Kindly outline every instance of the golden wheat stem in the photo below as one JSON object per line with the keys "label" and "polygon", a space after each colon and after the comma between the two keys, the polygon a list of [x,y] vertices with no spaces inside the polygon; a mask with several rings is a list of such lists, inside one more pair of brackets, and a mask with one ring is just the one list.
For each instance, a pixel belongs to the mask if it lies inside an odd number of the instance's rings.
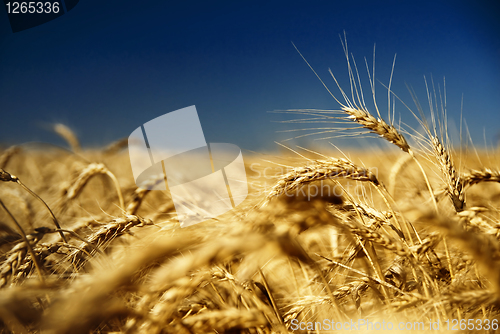
{"label": "golden wheat stem", "polygon": [[390,173],[388,190],[390,194],[394,196],[395,194],[395,189],[397,178],[398,175],[402,168],[406,166],[412,159],[411,155],[408,155],[404,154],[399,158],[393,166]]}
{"label": "golden wheat stem", "polygon": [[411,149],[408,152],[412,158],[418,166],[423,176],[428,189],[436,212],[438,212],[438,208],[436,198],[435,200],[434,192],[427,176],[423,167],[418,160]]}
{"label": "golden wheat stem", "polygon": [[[71,230],[63,229],[52,229],[38,228],[39,229],[35,229],[39,232],[48,233],[59,232],[59,231],[68,233],[77,239],[85,243],[90,247],[100,254],[103,255],[104,253],[96,246],[90,242],[86,240],[80,236],[75,232]],[[40,229],[44,229],[43,231]]]}
{"label": "golden wheat stem", "polygon": [[401,294],[404,295],[413,296],[405,292],[398,288],[386,282],[375,277],[370,276],[361,271],[349,266],[343,264],[334,260],[328,258],[320,254],[315,254],[318,256],[336,265],[354,272],[362,276],[374,281],[378,283],[382,286],[392,289]]}
{"label": "golden wheat stem", "polygon": [[500,171],[491,170],[491,169],[486,168],[482,170],[473,170],[469,173],[468,173],[463,176],[464,180],[464,184],[469,187],[475,184],[477,184],[481,182],[500,182]]}
{"label": "golden wheat stem", "polygon": [[0,157],[0,168],[5,168],[12,157],[13,156],[20,151],[20,148],[16,146],[12,146],[3,152],[3,153]]}
{"label": "golden wheat stem", "polygon": [[452,266],[450,253],[449,248],[447,244],[446,237],[443,237],[443,243],[445,250],[447,260],[450,273],[451,278],[453,279],[455,278],[454,271]]}
{"label": "golden wheat stem", "polygon": [[[373,255],[376,254],[372,244],[367,242],[366,248],[363,242],[357,234],[354,234],[358,243],[362,248],[367,257],[368,261],[380,280],[384,281],[384,276],[382,272],[380,264],[378,261],[378,257]],[[349,199],[351,203],[355,203],[353,198],[341,184],[337,182],[337,183],[344,193]],[[354,207],[361,221],[365,226],[364,220],[361,214],[355,204]],[[382,289],[384,297],[388,298],[388,293],[382,285]]]}
{"label": "golden wheat stem", "polygon": [[374,133],[377,134],[398,147],[405,152],[409,152],[410,148],[404,136],[392,125],[386,123],[383,119],[379,118],[375,118],[368,110],[359,107],[355,108],[351,107],[343,106],[340,108],[349,115],[348,118]]}
{"label": "golden wheat stem", "polygon": [[21,225],[20,225],[12,214],[4,204],[0,199],[0,205],[4,209],[15,224],[19,230],[29,252],[32,258],[40,280],[43,285],[45,282],[42,272],[40,262],[39,264],[38,258],[35,253],[28,239],[24,230]]}
{"label": "golden wheat stem", "polygon": [[[410,150],[412,156],[419,167],[423,175],[425,180],[432,200],[437,214],[438,212],[437,202],[434,195],[434,192],[430,184],[426,174],[422,166],[413,154],[414,153]],[[448,247],[446,240],[446,236],[443,239],[443,244],[445,248],[445,251],[449,267],[450,275],[453,279],[454,277],[450,253]]]}
{"label": "golden wheat stem", "polygon": [[123,138],[114,142],[109,145],[104,149],[104,153],[110,155],[118,153],[120,150],[128,146],[128,138]]}
{"label": "golden wheat stem", "polygon": [[[60,230],[61,228],[57,219],[50,208],[43,199],[42,199],[25,185],[21,182],[19,178],[14,175],[11,174],[0,168],[0,181],[9,182],[14,182],[21,186],[23,189],[29,193],[44,205],[48,211],[53,221],[57,228],[58,229]],[[59,233],[64,242],[67,243],[67,241],[62,231],[59,231]]]}
{"label": "golden wheat stem", "polygon": [[53,130],[64,139],[65,139],[68,144],[70,145],[71,149],[74,153],[80,153],[81,151],[81,147],[78,139],[75,133],[67,126],[63,124],[59,123],[53,126]]}
{"label": "golden wheat stem", "polygon": [[119,183],[117,179],[114,174],[107,170],[106,173],[112,180],[114,184],[116,191],[118,195],[121,209],[125,212],[126,211],[123,197]]}
{"label": "golden wheat stem", "polygon": [[89,180],[92,176],[99,174],[104,174],[108,176],[112,181],[115,187],[119,199],[121,211],[126,212],[123,197],[119,183],[115,176],[104,164],[100,163],[91,163],[81,172],[77,179],[72,186],[68,189],[67,194],[67,198],[72,199],[76,197],[82,190],[85,185]]}
{"label": "golden wheat stem", "polygon": [[32,191],[27,187],[18,179],[17,178],[17,183],[24,189],[28,192],[38,200],[45,206],[49,213],[55,225],[59,231],[58,231],[62,239],[66,244],[68,242],[67,241],[62,231],[61,232],[61,227],[57,219],[52,211],[45,201],[35,193]]}
{"label": "golden wheat stem", "polygon": [[445,181],[448,194],[456,211],[458,212],[463,211],[465,203],[464,195],[463,190],[463,181],[458,174],[455,168],[451,155],[448,150],[441,142],[437,136],[434,136],[431,141],[434,153],[438,161],[438,164]]}
{"label": "golden wheat stem", "polygon": [[[435,198],[433,189],[432,188],[425,172],[422,166],[415,156],[414,155],[412,150],[408,151],[412,157],[419,167],[422,173],[428,188],[431,198],[433,202],[436,213],[438,213],[438,211],[437,202]],[[450,274],[452,278],[454,278],[452,265],[450,253],[446,242],[446,238],[443,238],[445,250],[446,255],[449,266]]]}
{"label": "golden wheat stem", "polygon": [[[375,187],[379,193],[383,200],[386,205],[390,211],[396,223],[396,225],[399,229],[401,232],[402,228],[400,224],[396,214],[386,197],[382,191],[383,188],[390,198],[390,195],[385,188],[385,187],[381,186],[379,187]],[[407,234],[410,241],[411,245],[414,245],[414,242],[406,221],[404,221],[405,223],[404,225],[406,234]]]}
{"label": "golden wheat stem", "polygon": [[313,161],[313,164],[301,167],[295,167],[289,172],[281,176],[263,201],[262,206],[268,203],[275,196],[283,195],[290,196],[290,192],[296,191],[301,185],[316,181],[343,178],[349,179],[357,181],[370,182],[376,185],[380,184],[375,174],[365,168],[357,166],[347,159],[339,159],[331,158],[328,160],[319,160]]}
{"label": "golden wheat stem", "polygon": [[348,319],[348,318],[344,311],[341,309],[339,304],[330,287],[328,281],[327,281],[323,272],[316,262],[312,261],[314,262],[312,262],[318,274],[321,278],[329,296],[331,300],[335,307],[336,312],[339,319]]}
{"label": "golden wheat stem", "polygon": [[273,309],[278,320],[280,324],[284,326],[284,323],[282,318],[278,310],[278,308],[274,297],[271,291],[266,278],[265,277],[260,267],[259,269],[259,273],[262,278],[263,282],[264,285],[270,300],[272,304]]}
{"label": "golden wheat stem", "polygon": [[362,108],[355,108],[344,106],[343,105],[342,110],[347,113],[349,118],[366,128],[384,138],[388,141],[399,147],[400,149],[409,154],[419,167],[422,173],[431,196],[436,212],[438,211],[437,202],[434,196],[434,193],[427,176],[422,166],[411,149],[403,135],[393,126],[386,123],[383,119],[379,118],[377,119],[371,115],[368,111]]}

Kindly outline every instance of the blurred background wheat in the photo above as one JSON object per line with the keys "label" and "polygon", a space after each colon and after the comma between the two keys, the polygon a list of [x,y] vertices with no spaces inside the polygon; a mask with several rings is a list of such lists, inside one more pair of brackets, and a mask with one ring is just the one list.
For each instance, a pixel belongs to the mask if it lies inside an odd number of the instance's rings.
{"label": "blurred background wheat", "polygon": [[[76,136],[60,126],[74,151],[43,145],[26,144],[3,149],[0,157],[1,245],[0,284],[0,319],[3,333],[282,333],[293,332],[293,320],[314,323],[329,319],[340,321],[363,319],[396,323],[440,321],[442,330],[447,319],[497,319],[499,315],[500,285],[500,214],[499,157],[490,152],[457,155],[430,130],[427,140],[428,150],[418,150],[413,159],[407,152],[412,150],[408,144],[398,151],[357,151],[345,156],[337,151],[319,153],[304,149],[301,153],[270,156],[254,154],[245,156],[250,192],[247,200],[233,212],[185,229],[179,227],[171,199],[164,192],[139,190],[134,184],[123,140],[101,150],[80,150]],[[392,132],[402,142],[405,136],[395,127],[372,116],[360,106],[351,105],[346,117],[383,136]],[[302,333],[318,331],[297,329]]]}
{"label": "blurred background wheat", "polygon": [[[421,127],[417,129],[399,127],[392,104],[397,98],[387,84],[387,114],[384,118],[375,100],[373,114],[365,102],[358,68],[342,40],[348,67],[350,92],[342,89],[331,71],[342,98],[337,98],[317,74],[321,82],[340,106],[339,110],[294,109],[282,112],[300,116],[298,122],[324,122],[326,127],[301,129],[316,134],[364,136],[373,135],[393,145],[393,149],[361,149],[343,152],[333,147],[319,150],[281,145],[284,150],[281,154],[246,153],[245,159],[249,190],[248,198],[236,210],[181,230],[169,192],[138,189],[133,179],[125,139],[101,149],[83,149],[74,131],[58,123],[52,129],[67,141],[71,151],[46,144],[27,144],[2,148],[0,155],[0,332],[4,333],[318,333],[326,330],[324,319],[340,323],[362,320],[373,322],[421,324],[430,332],[429,323],[440,323],[440,331],[456,328],[469,332],[478,331],[497,332],[500,313],[500,159],[497,152],[454,145],[449,137],[445,93],[431,81],[426,83],[430,117],[411,92],[418,112],[412,112]],[[366,63],[373,100],[376,80]],[[360,332],[380,332],[379,328],[363,327]],[[474,319],[473,331],[467,320]]]}

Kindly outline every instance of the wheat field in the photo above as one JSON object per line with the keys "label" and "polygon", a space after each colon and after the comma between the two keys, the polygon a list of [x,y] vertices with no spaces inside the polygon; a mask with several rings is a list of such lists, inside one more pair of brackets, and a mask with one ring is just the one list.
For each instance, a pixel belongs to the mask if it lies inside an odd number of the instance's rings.
{"label": "wheat field", "polygon": [[[3,148],[0,152],[0,316],[2,333],[229,333],[416,332],[497,332],[500,309],[500,161],[497,151],[476,151],[451,145],[446,129],[446,120],[436,100],[431,123],[420,117],[423,131],[409,132],[394,125],[394,118],[385,121],[378,111],[370,113],[357,89],[356,72],[350,67],[352,95],[341,90],[343,99],[335,115],[367,132],[393,144],[394,150],[317,151],[292,147],[289,154],[245,154],[249,191],[248,199],[232,212],[193,226],[180,229],[169,192],[140,190],[134,183],[125,141],[119,141],[103,149],[82,149],[71,129],[59,124],[53,129],[68,141],[71,151],[38,143]],[[331,112],[294,109],[291,113],[328,120]]]}

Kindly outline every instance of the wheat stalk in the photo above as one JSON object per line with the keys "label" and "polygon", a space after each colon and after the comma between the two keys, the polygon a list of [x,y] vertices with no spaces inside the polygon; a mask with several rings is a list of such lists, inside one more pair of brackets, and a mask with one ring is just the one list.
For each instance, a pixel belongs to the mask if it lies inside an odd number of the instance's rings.
{"label": "wheat stalk", "polygon": [[129,215],[135,215],[141,204],[144,198],[144,197],[151,191],[147,189],[137,188],[134,192],[132,196],[132,200],[129,203],[126,209],[126,213]]}
{"label": "wheat stalk", "polygon": [[497,261],[500,257],[500,245],[494,237],[483,233],[471,233],[464,228],[460,223],[453,219],[443,216],[428,214],[427,215],[423,215],[418,219],[437,225],[443,229],[449,237],[457,241],[474,256],[484,273],[490,280],[496,293],[500,296],[500,272]]}
{"label": "wheat stalk", "polygon": [[341,109],[342,110],[349,115],[348,118],[357,123],[361,125],[365,128],[385,139],[393,144],[397,146],[402,150],[407,153],[409,152],[410,148],[405,138],[395,127],[391,125],[386,123],[382,118],[376,118],[363,108],[355,108],[346,106],[342,106]]}
{"label": "wheat stalk", "polygon": [[218,332],[223,332],[232,331],[240,329],[250,329],[256,327],[264,326],[268,324],[268,321],[261,312],[254,310],[225,309],[225,310],[207,312],[192,316],[182,320],[182,324],[188,327],[197,333],[203,333],[206,328],[212,328]]}
{"label": "wheat stalk", "polygon": [[17,146],[12,146],[5,150],[0,157],[0,168],[5,168],[12,157],[21,151],[21,149]]}
{"label": "wheat stalk", "polygon": [[[358,107],[354,108],[352,107],[342,106],[342,110],[348,114],[348,118],[360,124],[364,127],[371,130],[371,132],[375,133],[398,147],[405,152],[408,153],[419,167],[424,178],[436,211],[438,210],[436,200],[434,196],[434,192],[426,174],[422,166],[411,149],[403,135],[394,127],[388,124],[381,118],[374,118],[366,109]],[[349,105],[350,101],[348,101]]]}
{"label": "wheat stalk", "polygon": [[483,182],[500,182],[500,171],[493,170],[486,168],[487,169],[479,170],[472,170],[472,171],[468,173],[463,175],[463,181],[466,186],[470,186]]}
{"label": "wheat stalk", "polygon": [[[408,257],[412,255],[408,248],[404,246],[404,244],[381,233],[377,231],[371,227],[366,226],[362,226],[352,221],[347,220],[343,220],[335,225],[358,236],[363,239],[370,241],[383,247],[391,251],[400,256],[404,256]],[[381,222],[381,217],[378,215],[373,215],[375,220],[382,224],[388,224],[388,218],[384,219]],[[360,207],[362,211],[360,212],[368,216],[372,216]]]}
{"label": "wheat stalk", "polygon": [[[0,264],[0,288],[6,285],[9,278],[15,275],[19,268],[25,260],[26,254],[30,255],[35,266],[40,280],[43,284],[45,282],[43,274],[42,267],[38,258],[34,251],[33,246],[37,244],[44,235],[37,233],[28,235],[24,234],[21,242],[16,244],[6,255],[8,257]],[[16,223],[18,225],[17,221],[11,214],[11,217]],[[0,200],[0,204],[5,210],[5,207]],[[10,212],[8,211],[10,216]]]}
{"label": "wheat stalk", "polygon": [[119,183],[114,174],[108,170],[108,169],[104,164],[100,163],[91,163],[85,168],[84,168],[71,187],[67,190],[66,197],[69,199],[73,199],[77,197],[91,177],[101,174],[107,175],[112,180],[119,198],[120,206],[125,212],[125,207],[123,197]]}
{"label": "wheat stalk", "polygon": [[[351,66],[348,53],[346,37],[342,43],[347,62],[351,87],[352,101],[347,95],[341,87],[333,73],[329,70],[330,75],[332,76],[344,99],[345,103],[340,102],[305,58],[294,45],[295,49],[320,81],[329,93],[341,107],[341,110],[348,115],[348,119],[357,123],[365,128],[378,135],[395,145],[405,152],[409,154],[418,166],[422,173],[431,197],[436,213],[438,210],[437,203],[434,196],[434,192],[426,174],[422,166],[416,157],[413,151],[408,144],[403,134],[399,131],[391,124],[389,124],[383,120],[378,109],[375,97],[375,77],[369,77],[374,104],[378,115],[376,119],[366,108],[359,76],[356,65],[355,65],[358,82],[356,82],[355,75]],[[391,93],[389,85],[388,90],[389,98]],[[357,101],[353,97],[356,96]]]}
{"label": "wheat stalk", "polygon": [[[374,174],[368,169],[358,166],[346,159],[335,159],[331,158],[328,160],[317,160],[307,166],[294,168],[289,172],[281,176],[263,201],[264,204],[269,202],[273,197],[280,196],[284,199],[291,199],[296,200],[300,197],[306,198],[311,201],[311,195],[306,188],[308,183],[332,179],[344,178],[357,181],[368,182],[375,187],[388,207],[391,208],[392,214],[396,224],[396,228],[389,224],[397,233],[401,233],[401,226],[397,219],[396,215],[390,206],[382,190],[385,189]],[[406,232],[411,241],[411,235],[407,224],[405,223]],[[323,188],[321,187],[321,196],[327,197],[323,193]],[[338,187],[333,187],[334,192]],[[340,194],[334,194],[338,198]],[[318,196],[318,189],[315,189]],[[329,188],[329,195],[331,196]]]}
{"label": "wheat stalk", "polygon": [[390,194],[394,196],[395,194],[396,181],[399,173],[403,168],[407,166],[408,162],[412,160],[412,157],[409,155],[401,155],[401,156],[396,162],[391,169],[388,185],[388,190]]}
{"label": "wheat stalk", "polygon": [[453,161],[448,151],[442,144],[438,137],[434,136],[431,141],[434,153],[437,159],[439,167],[445,180],[447,188],[447,192],[454,206],[456,211],[459,212],[463,210],[465,204],[463,180],[457,172],[454,165]]}
{"label": "wheat stalk", "polygon": [[132,195],[132,199],[129,203],[126,209],[127,214],[131,215],[135,215],[141,204],[145,196],[158,184],[165,181],[162,175],[153,177],[144,184],[142,188],[137,188]]}
{"label": "wheat stalk", "polygon": [[110,144],[105,148],[104,149],[104,153],[108,155],[112,155],[117,153],[121,150],[128,146],[128,138],[122,138]]}
{"label": "wheat stalk", "polygon": [[304,167],[295,167],[289,172],[279,177],[279,178],[266,197],[267,201],[276,196],[284,195],[288,196],[297,195],[292,193],[303,185],[314,182],[333,179],[344,178],[359,181],[372,183],[376,186],[380,185],[376,175],[366,168],[360,167],[345,159],[336,159],[332,158],[328,160],[316,160],[311,164]]}
{"label": "wheat stalk", "polygon": [[84,254],[93,254],[93,252],[104,248],[116,238],[128,232],[132,227],[137,226],[151,225],[153,221],[132,215],[127,215],[126,217],[114,219],[113,221],[103,226],[92,234],[81,244],[79,248],[70,254],[70,258],[73,258],[72,262],[78,267],[81,265]]}
{"label": "wheat stalk", "polygon": [[14,276],[22,262],[24,261],[27,251],[26,243],[23,240],[22,247],[17,247],[10,251],[6,259],[4,259],[0,267],[0,287],[6,286],[10,277]]}
{"label": "wheat stalk", "polygon": [[[10,205],[6,205],[22,228],[34,220],[36,231],[12,242],[2,242],[0,256],[0,332],[111,333],[263,333],[290,332],[294,320],[317,322],[327,318],[343,322],[349,319],[388,320],[394,322],[445,321],[449,319],[490,319],[498,319],[500,294],[500,214],[496,191],[474,193],[474,206],[458,212],[443,209],[440,216],[425,204],[406,199],[394,202],[381,181],[390,178],[390,193],[394,194],[395,184],[414,177],[413,170],[398,174],[396,162],[391,172],[381,169],[381,175],[371,175],[370,170],[345,159],[330,159],[325,155],[323,160],[313,160],[279,177],[272,190],[264,195],[265,205],[253,210],[240,209],[183,230],[164,217],[173,207],[173,201],[140,206],[149,190],[128,188],[127,213],[140,212],[153,221],[129,214],[109,219],[109,206],[97,212],[81,210],[57,213],[66,229],[40,227],[44,222],[33,219],[39,206]],[[73,163],[104,156],[118,179],[133,185],[129,166],[124,166],[122,156],[107,156],[104,151],[46,157],[45,152],[23,150],[19,155],[24,174],[33,177],[44,198],[58,193]],[[461,176],[446,141],[444,126],[440,134],[426,129],[428,137],[415,136],[431,154],[430,159],[440,170],[444,193],[454,194],[460,179],[461,195],[471,186],[481,182],[499,182],[499,172],[484,168]],[[341,110],[357,128],[377,134],[406,152],[403,162],[415,157],[401,130],[395,125],[393,115],[386,123],[378,113],[370,115],[362,101],[356,105],[346,102],[348,110]],[[77,175],[62,199],[77,198],[94,174],[107,174],[103,164],[93,164]],[[333,196],[321,196],[312,187],[324,182],[342,192]],[[391,224],[393,219],[415,224],[412,234],[395,229]],[[13,175],[0,169],[0,181],[22,183]],[[366,153],[361,157],[364,161],[380,161],[379,166],[387,166],[377,155]],[[355,194],[343,185],[355,182],[364,192]],[[249,192],[248,209],[263,198]],[[102,183],[103,192],[112,194],[117,184]],[[45,284],[39,283],[35,260],[40,262]],[[0,208],[0,224],[11,222]],[[0,187],[1,197],[11,195],[10,188]],[[60,242],[55,232],[63,233],[70,243]],[[25,211],[29,221],[18,219],[16,213]],[[331,241],[332,229],[337,233],[338,241],[334,246]],[[12,231],[0,225],[0,237]],[[419,242],[413,243],[411,235],[419,235]],[[134,237],[122,240],[127,233]],[[90,190],[85,196],[96,196]]]}
{"label": "wheat stalk", "polygon": [[[26,185],[23,184],[19,178],[11,174],[0,168],[0,181],[7,182],[14,182],[20,185],[23,189],[29,193],[38,200],[45,206],[49,213],[56,227],[60,230],[61,228],[59,223],[57,219],[50,208],[42,198],[40,197],[26,186]],[[63,241],[67,243],[67,241],[62,231],[58,231]]]}
{"label": "wheat stalk", "polygon": [[365,204],[359,203],[354,203],[348,204],[343,205],[340,209],[348,212],[358,212],[370,219],[376,221],[378,225],[382,225],[392,218],[393,214],[390,212],[380,211]]}
{"label": "wheat stalk", "polygon": [[64,139],[65,139],[74,153],[81,153],[81,147],[78,139],[75,133],[67,126],[63,124],[59,123],[58,123],[53,126],[53,130]]}

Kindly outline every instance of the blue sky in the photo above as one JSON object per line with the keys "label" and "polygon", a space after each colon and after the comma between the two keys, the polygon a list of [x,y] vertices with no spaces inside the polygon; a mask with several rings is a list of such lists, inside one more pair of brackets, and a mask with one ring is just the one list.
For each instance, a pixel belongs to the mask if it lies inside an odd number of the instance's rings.
{"label": "blue sky", "polygon": [[[290,136],[278,132],[292,127],[276,121],[294,117],[268,113],[274,110],[305,108],[337,109],[337,105],[291,45],[292,41],[335,93],[335,86],[327,71],[331,69],[341,82],[347,83],[347,71],[339,36],[345,29],[350,50],[360,65],[365,56],[371,61],[373,46],[376,42],[376,77],[384,83],[388,82],[395,52],[397,57],[392,86],[394,92],[413,108],[413,103],[404,83],[413,86],[425,107],[426,100],[423,76],[433,77],[436,84],[446,81],[448,114],[459,125],[461,100],[463,95],[463,114],[476,145],[484,144],[483,133],[490,144],[500,132],[500,6],[494,1],[325,1],[179,2],[152,0],[139,2],[124,0],[81,0],[75,8],[59,18],[28,30],[12,33],[5,9],[0,14],[0,144],[16,144],[33,141],[63,144],[48,128],[57,121],[74,128],[85,146],[99,146],[129,135],[139,125],[165,113],[196,104],[207,142],[230,142],[249,150],[273,149],[278,141]],[[396,105],[396,118],[415,126],[413,116],[401,105]],[[380,101],[387,101],[383,86],[377,85]],[[364,67],[360,74],[366,78]]]}

